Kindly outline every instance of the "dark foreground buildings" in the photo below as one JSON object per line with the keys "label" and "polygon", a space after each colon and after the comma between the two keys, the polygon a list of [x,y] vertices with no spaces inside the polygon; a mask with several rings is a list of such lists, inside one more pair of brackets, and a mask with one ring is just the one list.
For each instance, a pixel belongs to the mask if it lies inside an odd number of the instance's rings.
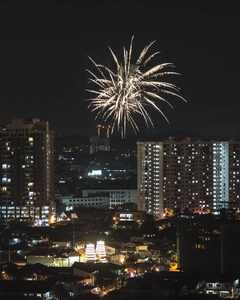
{"label": "dark foreground buildings", "polygon": [[239,275],[240,263],[240,221],[234,220],[228,220],[225,218],[221,218],[211,215],[200,215],[198,216],[192,217],[185,219],[179,219],[177,234],[177,248],[178,266],[180,270],[189,272],[196,270],[208,275],[231,274],[231,276]]}

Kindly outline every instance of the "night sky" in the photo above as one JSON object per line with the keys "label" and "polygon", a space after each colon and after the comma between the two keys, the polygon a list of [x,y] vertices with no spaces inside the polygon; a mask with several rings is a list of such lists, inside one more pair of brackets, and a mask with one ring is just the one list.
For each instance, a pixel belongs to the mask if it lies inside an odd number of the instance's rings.
{"label": "night sky", "polygon": [[162,107],[169,119],[170,125],[156,113],[152,112],[155,128],[148,131],[142,127],[141,133],[150,135],[160,132],[181,130],[201,134],[209,133],[217,135],[240,136],[240,106],[239,97],[240,75],[239,76],[240,60],[239,10],[228,2],[212,1],[207,5],[181,1],[123,1],[118,0],[106,1],[30,1],[0,1],[0,101],[1,105],[0,116],[0,125],[14,117],[32,118],[37,117],[49,121],[52,129],[63,134],[77,134],[90,135],[94,133],[94,116],[87,107],[88,103],[84,101],[89,95],[84,90],[88,88],[86,67],[94,71],[93,66],[87,56],[91,56],[96,61],[113,68],[114,64],[107,46],[111,46],[119,57],[123,46],[128,46],[132,35],[134,35],[134,52],[137,56],[145,45],[153,40],[157,41],[151,51],[162,51],[155,61],[156,63],[173,62],[177,71],[181,73],[181,77],[171,77],[171,81],[181,87],[181,94],[189,103],[185,103],[174,97],[168,98],[175,110],[163,105]]}

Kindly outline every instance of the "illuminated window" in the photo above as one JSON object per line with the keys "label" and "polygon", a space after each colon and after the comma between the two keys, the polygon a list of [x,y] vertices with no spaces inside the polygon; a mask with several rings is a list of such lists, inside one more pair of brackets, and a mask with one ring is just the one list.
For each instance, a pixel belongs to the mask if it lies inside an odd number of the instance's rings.
{"label": "illuminated window", "polygon": [[31,137],[29,137],[29,142],[33,142],[33,138]]}

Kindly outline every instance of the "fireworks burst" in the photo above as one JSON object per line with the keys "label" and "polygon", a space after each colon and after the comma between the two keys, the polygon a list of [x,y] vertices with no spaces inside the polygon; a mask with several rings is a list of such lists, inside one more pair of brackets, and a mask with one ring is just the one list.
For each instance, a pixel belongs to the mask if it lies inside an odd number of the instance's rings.
{"label": "fireworks burst", "polygon": [[103,65],[96,63],[90,58],[97,70],[98,76],[89,70],[87,70],[91,75],[90,81],[97,86],[97,90],[86,90],[94,94],[94,98],[89,99],[91,102],[89,106],[92,110],[97,112],[96,118],[101,117],[105,122],[111,120],[112,124],[112,131],[117,127],[120,132],[122,137],[126,137],[128,123],[130,124],[136,134],[139,129],[135,120],[137,115],[142,116],[148,128],[150,126],[154,127],[153,122],[147,110],[148,107],[151,107],[159,112],[168,121],[167,117],[159,107],[159,102],[164,102],[173,108],[171,104],[163,96],[169,94],[178,97],[186,102],[186,100],[179,95],[179,88],[173,84],[159,79],[167,75],[180,75],[178,73],[165,70],[175,66],[171,63],[164,63],[148,68],[149,62],[160,52],[156,52],[148,56],[148,51],[155,41],[144,47],[135,64],[132,63],[133,36],[128,51],[123,47],[123,62],[119,61],[111,48],[109,48],[116,65],[116,72]]}

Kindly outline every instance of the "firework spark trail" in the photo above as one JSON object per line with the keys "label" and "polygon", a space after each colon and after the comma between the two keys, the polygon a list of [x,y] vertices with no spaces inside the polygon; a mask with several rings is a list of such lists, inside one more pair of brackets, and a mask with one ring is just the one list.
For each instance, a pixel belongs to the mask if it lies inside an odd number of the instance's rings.
{"label": "firework spark trail", "polygon": [[135,64],[131,63],[132,56],[133,36],[128,51],[123,47],[123,61],[121,64],[113,51],[109,46],[109,49],[116,65],[116,72],[103,65],[97,63],[89,57],[92,62],[98,71],[99,75],[87,70],[92,77],[89,80],[97,86],[97,90],[86,90],[94,94],[93,98],[87,100],[91,101],[89,106],[92,110],[97,112],[96,118],[101,117],[105,122],[111,119],[113,132],[116,126],[120,132],[122,137],[126,137],[127,129],[127,125],[130,124],[136,134],[139,129],[135,120],[136,115],[142,116],[148,128],[154,124],[146,108],[149,106],[156,110],[168,121],[166,116],[158,105],[158,101],[164,102],[173,107],[162,95],[169,94],[177,97],[186,102],[186,100],[178,94],[179,88],[175,85],[171,83],[163,81],[159,81],[159,78],[168,75],[180,75],[176,72],[165,71],[165,69],[174,67],[173,63],[163,63],[155,66],[149,69],[145,70],[148,64],[159,52],[155,52],[146,58],[149,49],[156,41],[152,42],[143,49]]}

